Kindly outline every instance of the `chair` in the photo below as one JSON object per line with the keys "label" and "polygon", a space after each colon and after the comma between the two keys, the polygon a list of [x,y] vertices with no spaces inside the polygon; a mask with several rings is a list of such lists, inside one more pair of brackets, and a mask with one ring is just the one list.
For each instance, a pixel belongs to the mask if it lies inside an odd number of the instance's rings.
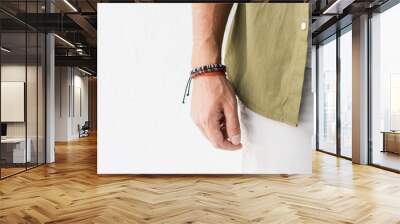
{"label": "chair", "polygon": [[89,131],[90,127],[89,121],[85,121],[85,122],[80,128],[80,125],[78,125],[79,134],[79,138],[83,137],[87,137],[89,135]]}

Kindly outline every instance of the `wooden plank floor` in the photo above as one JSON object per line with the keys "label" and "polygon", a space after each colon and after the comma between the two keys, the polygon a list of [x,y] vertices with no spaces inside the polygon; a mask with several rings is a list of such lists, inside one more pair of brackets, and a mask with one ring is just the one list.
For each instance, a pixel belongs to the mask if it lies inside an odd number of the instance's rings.
{"label": "wooden plank floor", "polygon": [[362,223],[400,223],[400,175],[368,166],[352,165],[349,161],[316,152],[313,161],[314,173],[310,175],[295,175],[287,177],[277,175],[251,176],[246,175],[204,176],[96,176],[96,137],[90,137],[82,140],[65,144],[57,144],[56,163],[40,167],[7,179],[0,181],[0,223],[153,223]]}

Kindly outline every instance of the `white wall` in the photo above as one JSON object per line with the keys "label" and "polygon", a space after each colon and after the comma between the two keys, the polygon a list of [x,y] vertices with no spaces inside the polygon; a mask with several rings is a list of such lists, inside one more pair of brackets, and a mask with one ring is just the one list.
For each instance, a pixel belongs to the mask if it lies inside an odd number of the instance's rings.
{"label": "white wall", "polygon": [[[83,125],[84,122],[88,120],[88,77],[75,68],[69,67],[56,67],[55,94],[55,141],[67,141],[79,138],[78,128],[78,124]],[[81,99],[81,103],[78,102],[79,98],[77,97],[79,93],[77,92],[80,88]],[[79,109],[76,105],[82,105],[82,113],[79,113]]]}
{"label": "white wall", "polygon": [[[20,82],[26,82],[26,74],[28,77],[29,85],[36,85],[36,81],[32,76],[36,76],[36,66],[28,66],[17,64],[6,64],[1,66],[1,81],[6,82],[11,82],[15,81]],[[28,93],[27,94],[28,97],[27,102],[28,110],[27,116],[29,124],[28,125],[28,137],[34,130],[36,135],[36,120],[37,118],[36,113],[32,113],[32,111],[36,111],[36,88],[27,88]],[[26,122],[7,122],[7,133],[8,137],[25,137],[25,130]],[[6,110],[6,108],[2,108],[2,110]]]}
{"label": "white wall", "polygon": [[68,141],[69,124],[68,126],[69,108],[69,104],[68,102],[69,98],[68,91],[70,80],[69,71],[69,67],[56,67],[55,70],[55,141]]}
{"label": "white wall", "polygon": [[195,126],[190,117],[190,96],[186,104],[181,104],[182,97],[190,68],[192,31],[191,24],[191,4],[98,4],[98,167],[99,174],[131,173],[241,173],[241,152],[217,150],[210,145]]}
{"label": "white wall", "polygon": [[[77,128],[78,124],[82,126],[86,120],[87,122],[88,120],[88,77],[86,76],[81,76],[84,74],[79,71],[75,69],[74,74],[74,80],[73,84],[75,93],[74,91],[75,96],[72,98],[76,101],[72,103],[75,105],[72,109],[73,113],[72,112],[71,127],[72,127],[71,132],[72,138],[77,138],[79,137],[79,133]],[[78,92],[79,90],[80,92],[79,94]],[[79,96],[80,93],[80,97]]]}

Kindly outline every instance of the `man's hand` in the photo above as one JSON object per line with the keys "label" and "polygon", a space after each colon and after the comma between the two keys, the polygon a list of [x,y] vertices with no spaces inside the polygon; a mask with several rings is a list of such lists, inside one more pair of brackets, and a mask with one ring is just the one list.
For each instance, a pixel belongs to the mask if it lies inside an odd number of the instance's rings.
{"label": "man's hand", "polygon": [[[239,125],[236,98],[233,89],[223,73],[211,76],[205,75],[199,75],[193,79],[192,108],[192,117],[194,121],[208,139],[215,147],[223,149],[232,150],[241,148],[240,139],[240,129]],[[211,3],[194,3],[192,8],[193,24],[192,68],[221,62],[221,51],[223,36],[228,17],[233,4]]]}
{"label": "man's hand", "polygon": [[193,79],[192,108],[192,112],[191,112],[193,120],[210,142],[217,148],[229,150],[235,150],[241,148],[240,138],[240,130],[237,107],[237,101],[233,90],[230,84],[223,74],[219,75],[207,76],[199,76]]}

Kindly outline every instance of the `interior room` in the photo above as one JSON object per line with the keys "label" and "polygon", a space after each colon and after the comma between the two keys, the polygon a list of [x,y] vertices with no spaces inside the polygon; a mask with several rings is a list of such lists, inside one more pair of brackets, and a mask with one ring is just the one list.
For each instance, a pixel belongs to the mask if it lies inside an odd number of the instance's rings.
{"label": "interior room", "polygon": [[[0,223],[254,223],[400,223],[400,73],[399,55],[400,49],[400,1],[394,0],[270,0],[268,4],[285,4],[310,3],[310,17],[309,28],[309,38],[312,45],[312,87],[315,92],[313,111],[314,127],[312,157],[312,175],[277,175],[193,175],[134,175],[130,174],[98,175],[98,144],[102,131],[97,122],[98,111],[97,98],[103,91],[97,88],[98,78],[98,5],[105,3],[136,5],[146,3],[149,7],[157,1],[115,0],[0,0],[0,117],[1,133],[0,156]],[[261,1],[240,1],[244,4]],[[135,135],[129,141],[134,145]]]}
{"label": "interior room", "polygon": [[372,35],[371,44],[372,57],[371,88],[371,135],[372,145],[371,162],[376,165],[398,170],[400,169],[400,144],[399,134],[400,124],[400,106],[399,102],[400,92],[400,66],[394,58],[397,53],[400,49],[397,43],[400,33],[391,28],[396,26],[395,21],[400,21],[400,6],[398,5],[382,13],[374,14],[371,19],[371,31]]}
{"label": "interior room", "polygon": [[26,30],[26,32],[10,32],[1,34],[2,53],[1,60],[1,137],[1,177],[6,177],[37,166],[45,162],[45,118],[44,114],[45,106],[45,76],[43,67],[45,63],[44,51],[45,39],[44,34],[39,33],[34,30]]}

